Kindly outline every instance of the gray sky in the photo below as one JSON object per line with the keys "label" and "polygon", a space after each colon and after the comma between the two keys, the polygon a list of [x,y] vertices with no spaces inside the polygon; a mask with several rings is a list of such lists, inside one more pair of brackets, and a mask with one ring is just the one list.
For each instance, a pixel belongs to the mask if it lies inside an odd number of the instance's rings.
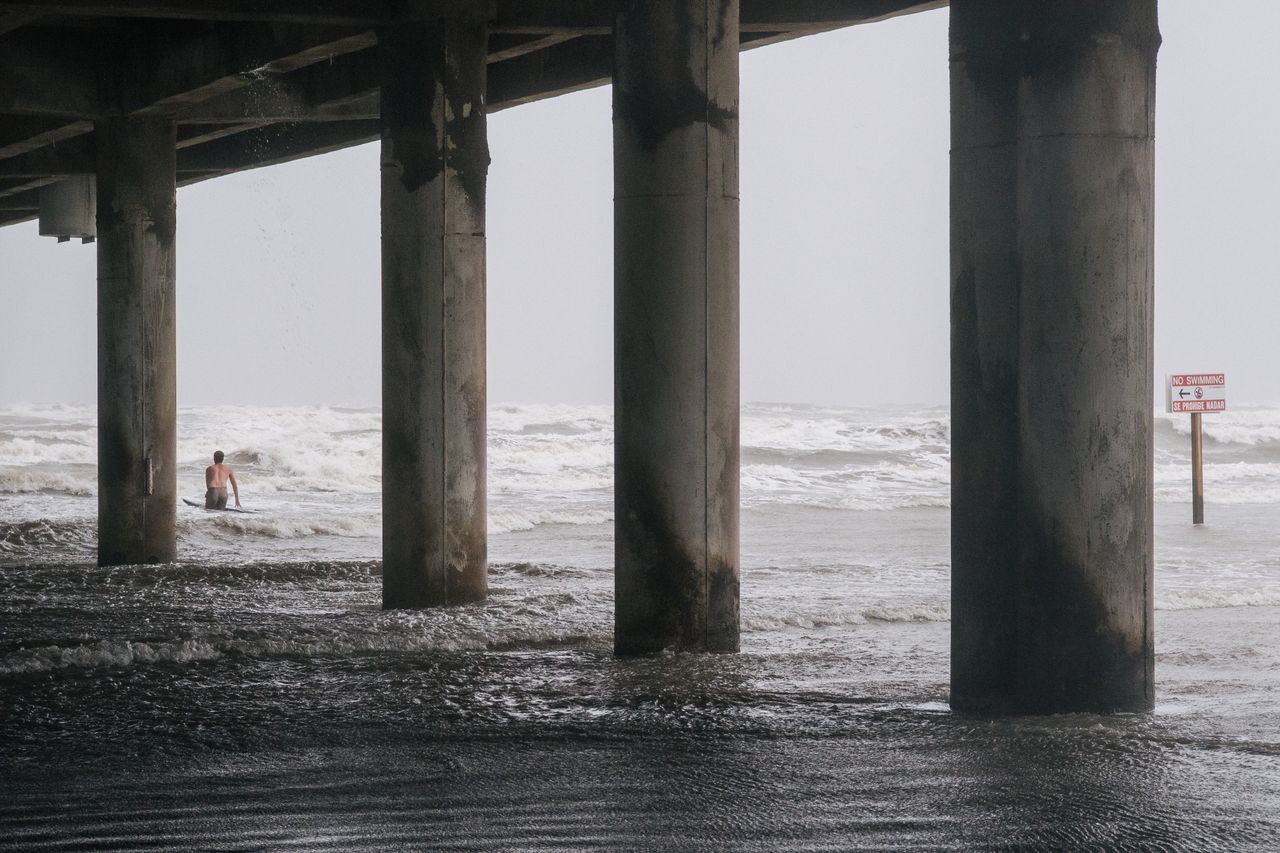
{"label": "gray sky", "polygon": [[[750,51],[742,57],[741,127],[743,400],[830,403],[945,403],[948,398],[948,150],[947,11],[941,10]],[[178,299],[179,404],[376,404],[380,401],[377,144],[230,177],[179,190]],[[1162,0],[1157,116],[1156,373],[1226,371],[1234,403],[1280,403],[1275,325],[1280,321],[1280,284],[1274,247],[1280,238],[1280,171],[1273,166],[1280,135],[1280,65],[1272,48],[1280,39],[1280,4],[1272,0],[1219,0],[1209,14],[1203,1]],[[491,402],[607,402],[611,400],[612,210],[610,92],[604,88],[497,113],[490,119],[491,166],[488,203],[489,393]],[[96,385],[94,247],[39,238],[32,223],[0,231],[0,406],[20,401],[93,403]]]}

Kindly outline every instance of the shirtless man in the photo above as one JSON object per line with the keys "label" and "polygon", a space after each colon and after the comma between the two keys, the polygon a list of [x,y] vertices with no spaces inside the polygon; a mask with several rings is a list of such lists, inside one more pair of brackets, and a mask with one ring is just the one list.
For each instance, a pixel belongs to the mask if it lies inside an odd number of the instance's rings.
{"label": "shirtless man", "polygon": [[220,450],[214,452],[214,464],[206,468],[206,497],[205,508],[224,510],[227,505],[227,483],[230,483],[234,493],[236,507],[241,507],[238,491],[238,487],[233,470],[223,463],[224,453]]}

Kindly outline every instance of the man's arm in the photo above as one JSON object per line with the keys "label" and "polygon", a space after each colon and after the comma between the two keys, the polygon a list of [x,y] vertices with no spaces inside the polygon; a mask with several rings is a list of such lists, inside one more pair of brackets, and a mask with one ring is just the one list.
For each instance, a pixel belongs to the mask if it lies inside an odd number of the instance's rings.
{"label": "man's arm", "polygon": [[236,507],[241,507],[238,491],[238,485],[233,471],[228,470],[229,481],[233,489]]}
{"label": "man's arm", "polygon": [[206,489],[213,487],[214,473],[214,466],[211,465],[206,468],[205,476],[206,480]]}

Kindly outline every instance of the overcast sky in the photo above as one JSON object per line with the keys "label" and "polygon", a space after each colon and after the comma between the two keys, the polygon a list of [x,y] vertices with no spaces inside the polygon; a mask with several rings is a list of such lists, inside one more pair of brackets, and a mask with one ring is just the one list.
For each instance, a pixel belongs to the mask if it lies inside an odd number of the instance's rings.
{"label": "overcast sky", "polygon": [[[947,18],[945,9],[750,51],[741,57],[742,399],[826,403],[946,403],[948,396],[948,143]],[[185,187],[178,194],[178,350],[179,404],[378,404],[380,395],[377,144]],[[1157,113],[1156,373],[1226,371],[1231,402],[1279,403],[1280,223],[1280,115],[1279,2],[1266,0],[1162,0]],[[489,398],[497,402],[609,402],[612,397],[612,204],[610,91],[605,87],[492,115],[488,219]],[[0,402],[95,402],[95,247],[39,238],[33,223],[0,229]]]}

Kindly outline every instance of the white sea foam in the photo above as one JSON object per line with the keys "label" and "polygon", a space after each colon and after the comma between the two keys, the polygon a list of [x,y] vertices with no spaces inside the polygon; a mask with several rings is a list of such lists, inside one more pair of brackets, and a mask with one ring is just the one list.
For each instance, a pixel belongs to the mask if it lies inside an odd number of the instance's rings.
{"label": "white sea foam", "polygon": [[1257,588],[1253,589],[1188,589],[1169,591],[1156,591],[1155,609],[1162,611],[1174,611],[1200,609],[1246,607],[1263,607],[1280,606],[1280,588]]}
{"label": "white sea foam", "polygon": [[[950,496],[950,419],[944,409],[861,409],[749,403],[743,410],[742,500],[745,506],[796,505],[855,511],[949,506]],[[364,496],[373,512],[381,492],[381,413],[377,410],[322,407],[198,407],[179,410],[179,492],[195,495],[203,492],[203,471],[214,448],[226,451],[245,493],[284,505],[326,495]],[[598,523],[612,508],[613,420],[610,406],[496,405],[489,410],[488,489],[501,505],[491,527],[495,532],[519,530],[538,523]],[[93,409],[81,406],[24,406],[0,410],[0,494],[62,494],[81,497],[96,493],[96,417]],[[1237,409],[1206,418],[1206,488],[1212,503],[1251,504],[1280,502],[1280,409]],[[1159,502],[1185,502],[1189,477],[1188,418],[1161,414],[1156,421],[1155,496]],[[563,497],[584,520],[559,518],[539,522],[540,503]],[[523,520],[507,514],[527,512]],[[262,536],[279,535],[263,528]]]}
{"label": "white sea foam", "polygon": [[96,444],[96,434],[86,441],[78,435],[64,435],[38,431],[34,433],[0,436],[0,457],[7,465],[64,464],[95,464],[97,459]]}
{"label": "white sea foam", "polygon": [[[1210,502],[1228,504],[1257,504],[1280,503],[1280,462],[1207,462],[1204,466],[1206,497]],[[1157,462],[1155,469],[1155,500],[1162,502],[1181,502],[1189,500],[1191,485],[1191,472],[1189,460],[1185,459]]]}
{"label": "white sea foam", "polygon": [[71,667],[125,666],[139,664],[166,662],[186,663],[220,658],[224,654],[207,641],[186,639],[168,642],[116,641],[105,640],[94,643],[65,647],[53,645],[32,649],[24,649],[11,653],[0,659],[0,674],[12,675],[47,671]]}
{"label": "white sea foam", "polygon": [[[1210,441],[1222,444],[1233,444],[1255,447],[1270,446],[1280,450],[1280,409],[1270,408],[1235,408],[1222,413],[1213,413],[1202,418],[1203,435]],[[1159,414],[1156,423],[1164,424],[1174,433],[1181,436],[1189,436],[1191,428],[1189,416],[1183,414]]]}
{"label": "white sea foam", "polygon": [[256,535],[279,539],[296,539],[319,535],[354,537],[372,537],[381,535],[381,517],[324,516],[310,519],[272,517],[238,514],[220,514],[213,515],[212,523],[215,528],[239,534]]}
{"label": "white sea foam", "polygon": [[53,645],[17,650],[0,658],[0,675],[18,675],[70,668],[102,668],[171,663],[188,664],[216,660],[231,655],[250,657],[350,657],[354,655],[452,652],[538,648],[563,644],[608,643],[613,635],[605,610],[598,606],[589,614],[569,604],[579,618],[570,620],[559,615],[567,608],[563,595],[525,601],[509,622],[497,623],[474,611],[431,612],[401,611],[389,614],[349,616],[301,631],[277,632],[262,630],[235,636],[176,638],[168,640],[106,640],[66,646]]}
{"label": "white sea foam", "polygon": [[601,509],[582,509],[584,510],[543,511],[491,510],[488,516],[488,529],[490,534],[500,534],[526,530],[530,530],[539,525],[591,525],[607,523],[613,521],[613,512]]}
{"label": "white sea foam", "polygon": [[746,631],[785,631],[793,629],[817,629],[864,625],[870,623],[943,622],[950,620],[950,607],[944,604],[918,604],[914,605],[857,607],[832,607],[778,612],[754,611],[743,614],[742,625]]}
{"label": "white sea foam", "polygon": [[[360,537],[379,537],[382,533],[382,514],[374,510],[355,515],[289,515],[217,513],[209,516],[184,519],[183,529],[192,530],[207,526],[219,531],[237,535],[260,536],[273,539],[303,539],[314,536]],[[592,525],[612,522],[613,512],[602,509],[569,507],[553,510],[491,509],[487,519],[489,535],[496,535],[532,529],[540,525]]]}
{"label": "white sea foam", "polygon": [[68,469],[61,469],[0,466],[0,493],[17,494],[28,494],[51,492],[77,496],[91,496],[97,493],[96,476],[77,473]]}

